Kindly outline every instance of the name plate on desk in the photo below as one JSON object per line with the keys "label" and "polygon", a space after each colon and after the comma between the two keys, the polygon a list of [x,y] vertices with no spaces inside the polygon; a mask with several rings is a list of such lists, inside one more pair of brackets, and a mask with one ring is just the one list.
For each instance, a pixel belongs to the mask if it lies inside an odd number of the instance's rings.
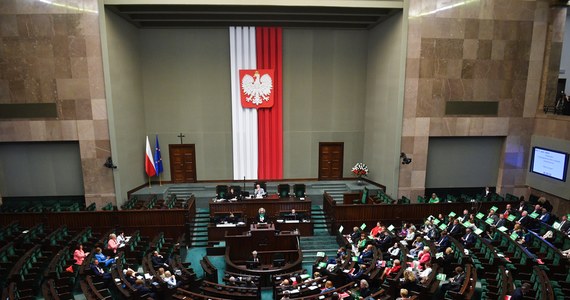
{"label": "name plate on desk", "polygon": [[298,220],[285,220],[285,223],[300,223],[300,221]]}
{"label": "name plate on desk", "polygon": [[226,224],[216,224],[216,227],[236,227],[236,224],[228,223]]}

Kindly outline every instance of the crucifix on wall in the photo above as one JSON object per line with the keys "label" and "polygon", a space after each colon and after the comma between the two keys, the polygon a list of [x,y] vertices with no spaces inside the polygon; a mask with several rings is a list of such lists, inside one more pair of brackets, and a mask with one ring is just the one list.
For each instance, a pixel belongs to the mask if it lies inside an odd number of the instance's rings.
{"label": "crucifix on wall", "polygon": [[183,144],[183,138],[186,136],[181,133],[176,137],[179,137],[180,139],[180,144]]}

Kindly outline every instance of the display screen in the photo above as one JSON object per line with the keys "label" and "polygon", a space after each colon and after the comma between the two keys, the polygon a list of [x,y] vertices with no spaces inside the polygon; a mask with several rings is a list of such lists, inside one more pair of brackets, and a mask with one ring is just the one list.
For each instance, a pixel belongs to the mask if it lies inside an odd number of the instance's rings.
{"label": "display screen", "polygon": [[568,153],[565,153],[548,149],[537,147],[533,147],[530,169],[531,172],[545,176],[562,181],[566,181],[566,173],[568,162]]}

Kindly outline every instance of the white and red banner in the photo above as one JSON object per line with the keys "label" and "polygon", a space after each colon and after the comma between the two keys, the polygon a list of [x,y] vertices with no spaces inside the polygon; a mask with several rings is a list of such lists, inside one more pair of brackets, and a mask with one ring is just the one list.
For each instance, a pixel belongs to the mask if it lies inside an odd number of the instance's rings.
{"label": "white and red banner", "polygon": [[232,99],[232,123],[234,179],[282,179],[283,169],[282,83],[282,29],[274,27],[230,27],[230,48]]}
{"label": "white and red banner", "polygon": [[273,87],[274,69],[256,69],[254,70],[239,70],[240,88],[240,95],[241,103],[244,108],[269,108],[273,106],[274,100],[274,89]]}

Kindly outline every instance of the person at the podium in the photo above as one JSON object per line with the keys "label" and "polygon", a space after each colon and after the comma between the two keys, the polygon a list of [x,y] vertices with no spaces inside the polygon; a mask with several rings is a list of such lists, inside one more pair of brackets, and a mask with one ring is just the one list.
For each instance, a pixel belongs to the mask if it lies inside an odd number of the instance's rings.
{"label": "person at the podium", "polygon": [[268,223],[268,218],[267,218],[265,209],[262,207],[260,208],[259,208],[257,217],[256,218],[256,222],[259,223]]}
{"label": "person at the podium", "polygon": [[254,191],[254,197],[257,198],[261,198],[266,194],[264,190],[260,185],[261,184],[256,184],[256,187]]}
{"label": "person at the podium", "polygon": [[238,200],[238,198],[240,195],[235,192],[234,188],[230,188],[230,189],[227,195],[226,194],[226,199],[231,200]]}
{"label": "person at the podium", "polygon": [[258,254],[256,250],[255,250],[253,251],[252,251],[251,255],[248,259],[247,264],[247,268],[255,268],[259,266],[260,264],[260,260],[258,256]]}

